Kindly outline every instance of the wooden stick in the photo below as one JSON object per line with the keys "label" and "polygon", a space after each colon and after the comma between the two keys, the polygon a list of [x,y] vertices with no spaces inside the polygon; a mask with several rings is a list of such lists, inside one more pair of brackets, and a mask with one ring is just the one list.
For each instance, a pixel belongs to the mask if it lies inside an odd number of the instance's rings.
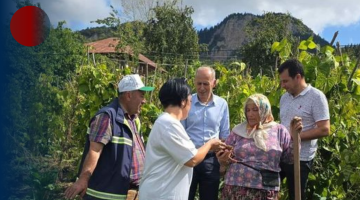
{"label": "wooden stick", "polygon": [[330,43],[330,46],[333,46],[333,42],[334,43],[336,38],[338,34],[338,32],[337,30],[334,34],[332,39]]}
{"label": "wooden stick", "polygon": [[300,180],[301,182],[300,175],[300,149],[299,147],[300,135],[298,132],[297,137],[292,138],[295,140],[293,141],[294,147],[294,176],[295,196],[295,200],[301,200],[301,185]]}
{"label": "wooden stick", "polygon": [[357,61],[350,76],[348,80],[347,86],[349,91],[350,89],[351,91],[351,86],[352,82],[351,81],[353,76],[355,72],[359,66],[360,60],[360,51],[357,59]]}

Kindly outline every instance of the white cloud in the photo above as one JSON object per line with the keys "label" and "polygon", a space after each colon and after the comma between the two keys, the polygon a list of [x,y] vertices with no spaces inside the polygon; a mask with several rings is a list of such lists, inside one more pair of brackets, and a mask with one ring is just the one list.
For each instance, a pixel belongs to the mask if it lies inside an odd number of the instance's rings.
{"label": "white cloud", "polygon": [[[233,13],[250,13],[260,15],[266,12],[274,12],[289,13],[293,16],[299,19],[316,33],[320,34],[329,27],[352,27],[360,23],[360,5],[359,0],[303,0],[210,0],[182,0],[182,5],[188,5],[194,8],[194,12],[192,18],[196,27],[206,27],[213,26],[221,22],[227,16]],[[83,29],[87,27],[93,27],[99,25],[89,22],[98,19],[102,19],[108,17],[111,10],[110,5],[112,5],[121,12],[121,0],[33,0],[33,2],[40,2],[42,8],[48,15],[52,24],[56,26],[59,21],[66,20],[67,26],[75,30]],[[354,40],[358,40],[356,34],[352,36]]]}
{"label": "white cloud", "polygon": [[87,1],[81,0],[40,0],[41,7],[47,14],[50,20],[51,24],[56,25],[60,21],[66,20],[68,27],[73,27],[80,23],[84,26],[96,26],[96,24],[90,24],[90,22],[98,19],[102,19],[108,17],[111,9],[107,0],[85,0]]}
{"label": "white cloud", "polygon": [[195,11],[193,15],[194,24],[201,27],[212,26],[222,21],[227,15],[234,13],[249,13],[262,15],[265,12],[274,12],[289,13],[294,17],[299,19],[316,33],[320,33],[328,26],[348,26],[360,21],[360,4],[358,0],[329,0],[325,1],[321,0],[295,0],[291,1],[285,0],[223,0],[209,0],[205,1],[195,0],[183,0],[183,4],[189,5],[193,7]]}

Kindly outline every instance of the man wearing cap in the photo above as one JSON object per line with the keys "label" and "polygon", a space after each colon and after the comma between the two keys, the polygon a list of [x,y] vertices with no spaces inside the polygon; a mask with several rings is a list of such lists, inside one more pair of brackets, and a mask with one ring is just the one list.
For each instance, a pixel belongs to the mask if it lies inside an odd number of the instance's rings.
{"label": "man wearing cap", "polygon": [[143,141],[140,132],[140,122],[138,116],[142,105],[146,102],[144,96],[146,91],[152,91],[154,87],[144,86],[138,74],[124,76],[118,85],[118,89],[119,95],[108,105],[100,109],[90,121],[89,129],[77,181],[64,192],[67,199],[72,199],[79,194],[85,199],[117,199],[132,200],[137,199],[139,182],[143,169],[145,151]]}

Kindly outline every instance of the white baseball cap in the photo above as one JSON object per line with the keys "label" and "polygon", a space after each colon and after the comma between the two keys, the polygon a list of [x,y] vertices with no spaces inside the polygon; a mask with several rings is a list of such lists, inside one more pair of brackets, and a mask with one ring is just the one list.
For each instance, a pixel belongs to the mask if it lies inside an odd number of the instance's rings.
{"label": "white baseball cap", "polygon": [[139,75],[137,74],[133,74],[131,75],[127,75],[122,78],[118,85],[118,90],[120,93],[122,92],[138,90],[145,91],[150,91],[154,90],[154,87],[145,86],[142,81]]}

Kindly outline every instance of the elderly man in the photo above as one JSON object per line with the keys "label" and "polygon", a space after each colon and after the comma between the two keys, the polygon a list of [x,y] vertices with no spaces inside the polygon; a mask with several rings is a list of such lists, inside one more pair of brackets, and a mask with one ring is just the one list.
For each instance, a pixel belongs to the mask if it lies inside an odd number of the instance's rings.
{"label": "elderly man", "polygon": [[89,130],[79,173],[78,180],[65,191],[65,197],[71,199],[79,194],[85,199],[125,199],[129,200],[137,199],[138,189],[140,177],[142,173],[144,163],[145,153],[144,145],[140,133],[140,122],[138,116],[142,105],[146,102],[144,96],[146,91],[152,91],[155,87],[145,87],[138,74],[124,76],[118,85],[118,89],[119,95],[108,105],[100,109],[90,121]]}
{"label": "elderly man", "polygon": [[[201,147],[208,141],[213,138],[226,139],[230,132],[229,126],[229,111],[227,102],[222,98],[212,93],[216,84],[215,73],[214,69],[207,66],[203,66],[197,69],[194,81],[197,93],[193,94],[191,108],[187,119],[181,122],[190,138],[197,148]],[[220,166],[216,157],[215,152],[209,152],[201,163],[194,168],[192,181],[189,193],[189,200],[193,200],[196,194],[197,188],[199,185],[199,190],[200,200],[218,200],[218,192],[220,180],[220,174],[219,170]]]}

